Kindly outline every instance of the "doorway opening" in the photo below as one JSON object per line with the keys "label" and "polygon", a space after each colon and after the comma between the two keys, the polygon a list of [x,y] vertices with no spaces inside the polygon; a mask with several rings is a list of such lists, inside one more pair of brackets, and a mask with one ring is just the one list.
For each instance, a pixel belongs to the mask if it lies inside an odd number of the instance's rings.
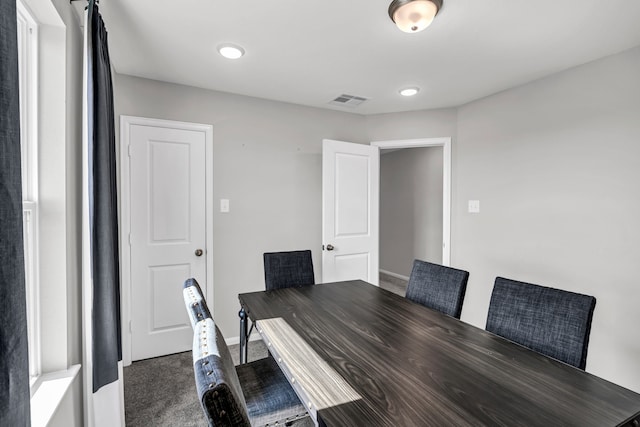
{"label": "doorway opening", "polygon": [[430,138],[425,139],[390,141],[378,141],[371,144],[380,147],[380,276],[379,280],[380,286],[404,296],[414,258],[443,265],[450,265],[450,138]]}

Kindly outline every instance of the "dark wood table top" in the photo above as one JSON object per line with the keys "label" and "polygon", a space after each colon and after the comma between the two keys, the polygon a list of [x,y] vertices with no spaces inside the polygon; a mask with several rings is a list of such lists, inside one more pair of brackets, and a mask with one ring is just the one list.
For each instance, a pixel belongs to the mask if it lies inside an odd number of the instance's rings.
{"label": "dark wood table top", "polygon": [[[239,294],[239,300],[253,322],[268,335],[270,349],[287,375],[300,379],[293,387],[299,387],[304,381],[334,395],[344,394],[344,399],[333,405],[310,400],[320,425],[333,426],[594,426],[637,426],[640,419],[640,395],[610,382],[539,354],[473,326],[411,302],[402,297],[362,281],[350,281],[294,288]],[[321,385],[320,375],[332,376],[333,386]],[[300,356],[308,351],[312,356]]]}

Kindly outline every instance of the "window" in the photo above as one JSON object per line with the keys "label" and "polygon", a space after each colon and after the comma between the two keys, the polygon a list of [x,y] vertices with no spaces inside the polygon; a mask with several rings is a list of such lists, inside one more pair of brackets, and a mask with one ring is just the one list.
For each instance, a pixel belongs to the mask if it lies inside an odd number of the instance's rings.
{"label": "window", "polygon": [[33,16],[24,4],[18,0],[17,5],[18,60],[19,70],[21,148],[22,160],[23,226],[25,261],[25,275],[27,306],[28,340],[29,354],[29,370],[32,386],[40,374],[40,359],[38,269],[38,215],[37,192],[37,55],[38,26]]}

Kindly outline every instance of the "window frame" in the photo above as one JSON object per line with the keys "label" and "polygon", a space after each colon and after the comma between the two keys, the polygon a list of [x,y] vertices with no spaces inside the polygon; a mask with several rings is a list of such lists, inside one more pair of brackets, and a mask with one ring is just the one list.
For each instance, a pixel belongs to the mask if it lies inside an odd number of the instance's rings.
{"label": "window frame", "polygon": [[23,205],[23,227],[25,266],[25,275],[28,339],[29,371],[31,394],[35,393],[41,373],[41,358],[39,270],[38,256],[39,252],[38,184],[38,127],[38,23],[33,14],[21,0],[16,0],[20,102],[20,126]]}

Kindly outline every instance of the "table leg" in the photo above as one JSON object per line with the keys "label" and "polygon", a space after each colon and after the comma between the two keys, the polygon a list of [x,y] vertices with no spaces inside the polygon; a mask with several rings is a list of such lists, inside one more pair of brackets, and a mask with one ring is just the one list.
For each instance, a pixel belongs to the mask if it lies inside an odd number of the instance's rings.
{"label": "table leg", "polygon": [[247,315],[245,310],[242,307],[239,313],[240,321],[240,364],[244,364],[247,363],[248,350],[247,339],[248,341],[247,320]]}

